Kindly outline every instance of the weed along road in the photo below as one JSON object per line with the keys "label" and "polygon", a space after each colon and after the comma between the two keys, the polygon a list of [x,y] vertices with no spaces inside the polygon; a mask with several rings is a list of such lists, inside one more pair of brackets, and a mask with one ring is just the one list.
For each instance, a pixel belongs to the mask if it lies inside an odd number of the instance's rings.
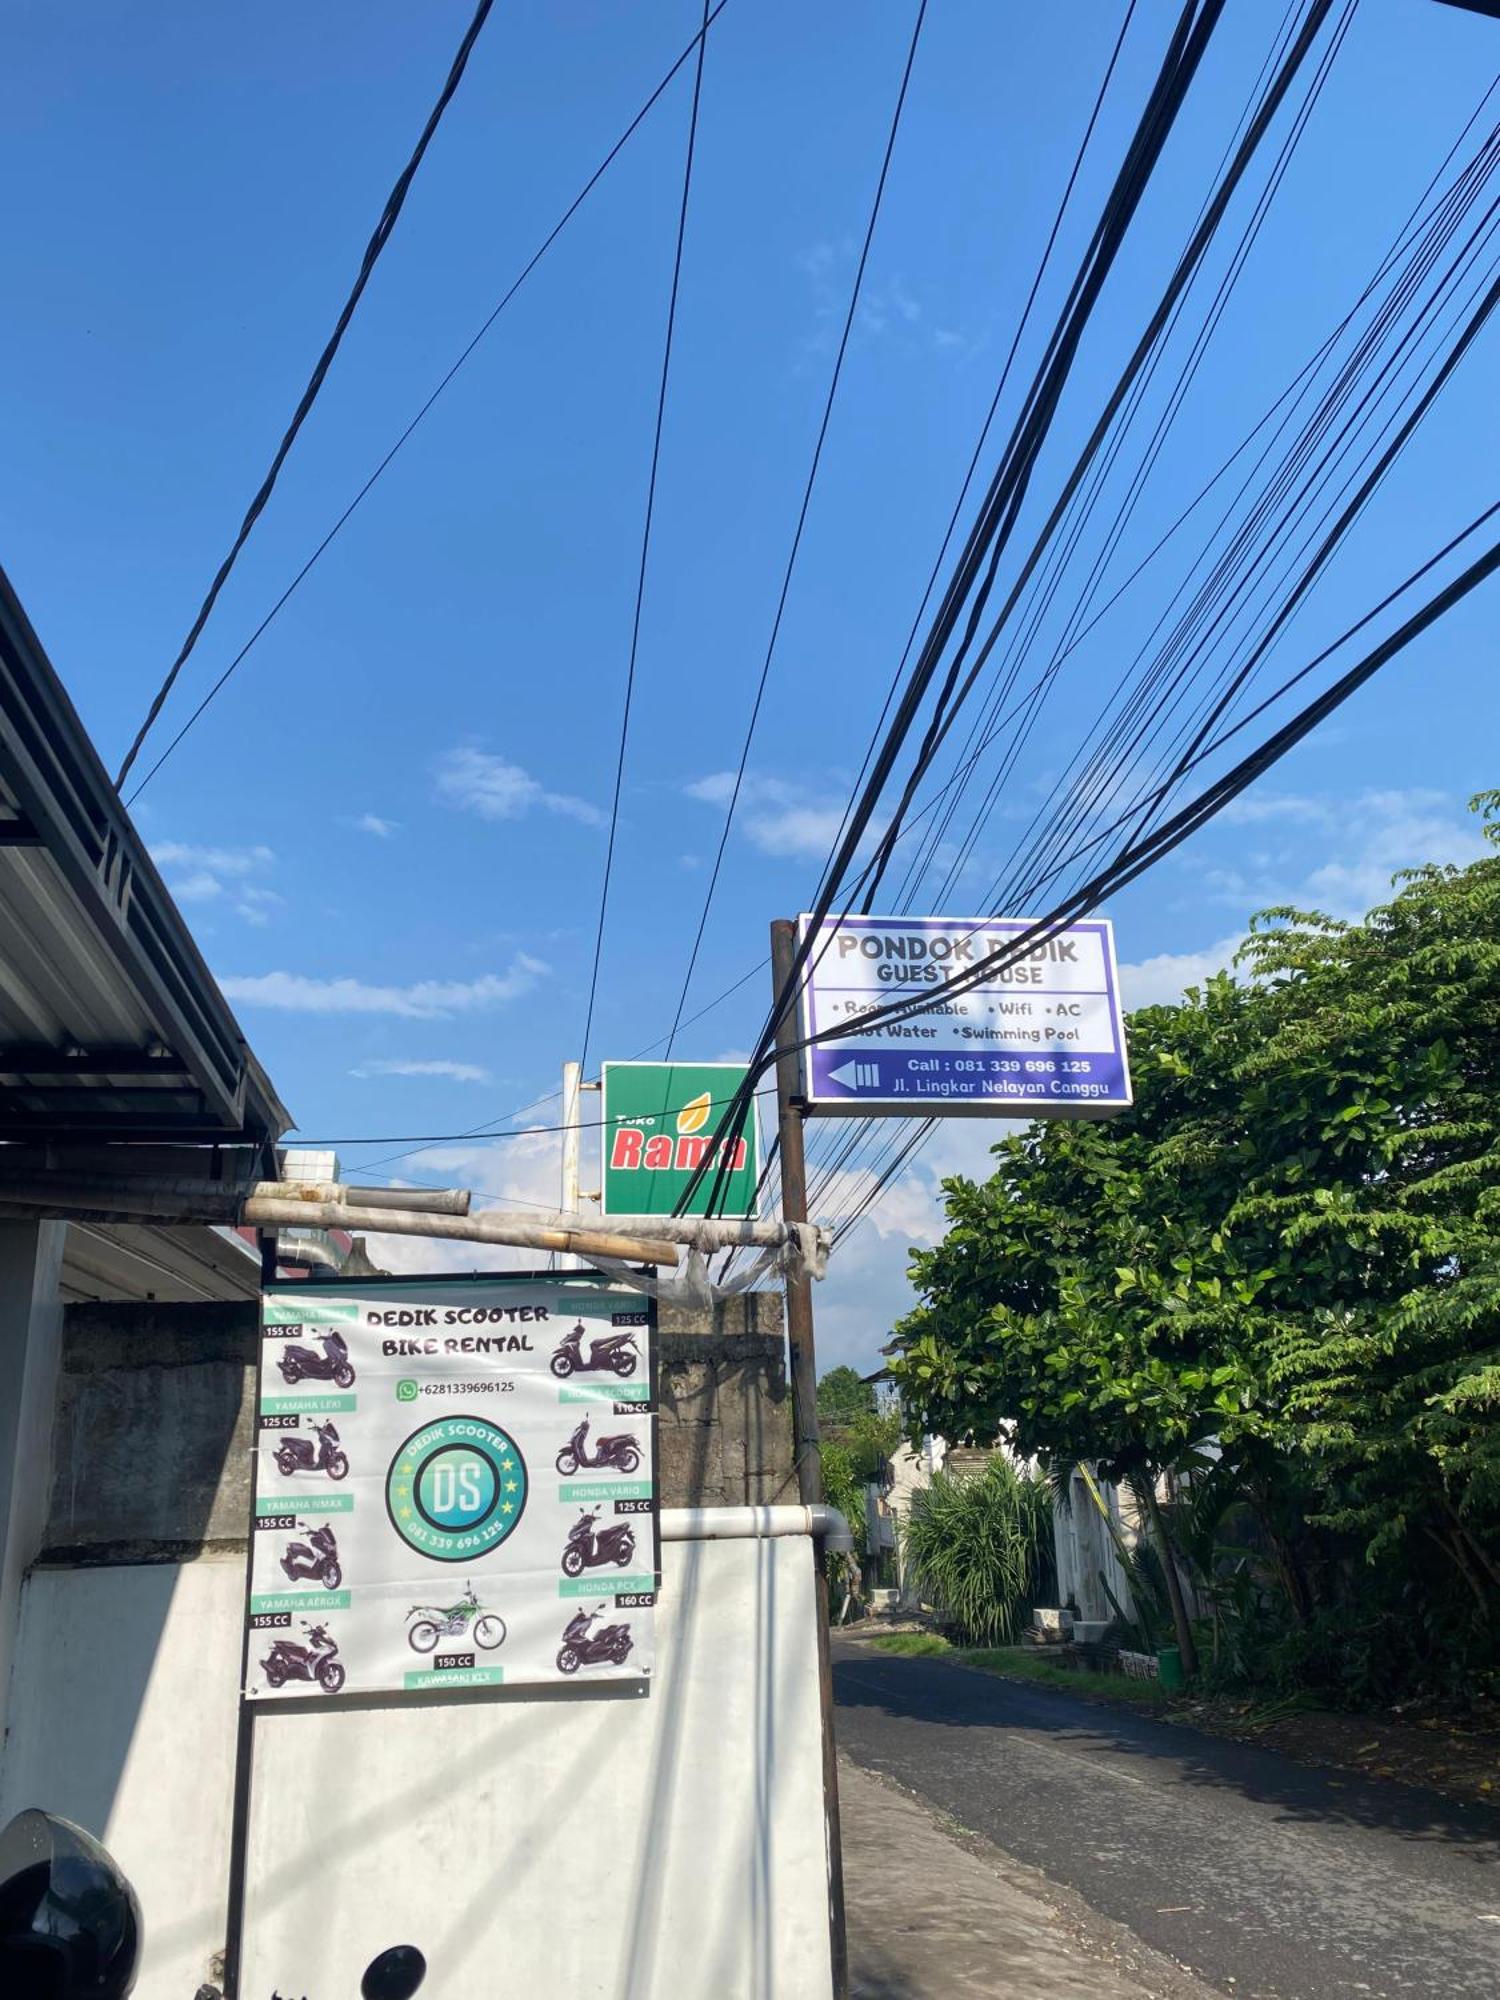
{"label": "weed along road", "polygon": [[854,1762],[901,1784],[1191,1972],[1210,1987],[1243,2000],[1386,2000],[1386,1996],[1441,1996],[1450,2000],[1492,2000],[1500,1990],[1500,1810],[1446,1801],[1434,1793],[1305,1767],[1273,1752],[1203,1735],[1188,1728],[937,1660],[885,1656],[849,1639],[834,1640],[838,1746]]}

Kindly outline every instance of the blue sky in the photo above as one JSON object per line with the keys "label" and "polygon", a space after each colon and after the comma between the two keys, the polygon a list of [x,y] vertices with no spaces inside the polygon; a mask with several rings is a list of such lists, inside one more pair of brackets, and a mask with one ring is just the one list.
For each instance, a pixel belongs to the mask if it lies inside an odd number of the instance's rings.
{"label": "blue sky", "polygon": [[[580,1037],[613,771],[690,85],[686,69],[510,310],[135,810],[246,1029],[308,1137],[462,1130],[549,1092]],[[0,324],[0,555],[111,768],[139,722],[277,440],[469,15],[467,5],[159,6],[75,13],[17,0],[4,23],[8,115],[0,134],[9,302]],[[914,8],[731,0],[711,35],[594,1057],[632,1055],[669,1026],[769,628]],[[742,806],[688,1011],[757,964],[770,918],[805,906],[911,621],[1123,10],[1101,0],[1044,8],[933,0]],[[698,25],[698,6],[499,3],[319,404],[167,714],[156,751],[253,629]],[[1231,950],[1253,908],[1289,897],[1358,912],[1397,866],[1475,852],[1462,801],[1494,781],[1493,585],[1416,646],[1235,810],[1110,908],[1138,1000],[1168,994]],[[1426,0],[1364,0],[1120,555],[1133,562],[1343,313],[1500,63],[1500,26]],[[1049,499],[1182,240],[1281,13],[1257,0],[1234,0],[1101,306],[1038,481]],[[1492,334],[1478,344],[1287,639],[1286,666],[1309,654],[1491,500],[1496,441]],[[932,1233],[936,1174],[981,1163],[989,1132],[953,1125],[848,1247],[822,1294],[825,1357],[868,1360],[903,1302],[904,1246]],[[1160,599],[1106,623],[1057,695],[987,834],[995,860],[1043,795]],[[1041,308],[1055,310],[1177,9],[1142,0]],[[383,1170],[461,1178],[519,1199],[552,1198],[553,1139],[443,1148]],[[679,1053],[709,1059],[751,1043],[767,997],[757,980],[696,1026]],[[393,1149],[344,1147],[347,1170]]]}

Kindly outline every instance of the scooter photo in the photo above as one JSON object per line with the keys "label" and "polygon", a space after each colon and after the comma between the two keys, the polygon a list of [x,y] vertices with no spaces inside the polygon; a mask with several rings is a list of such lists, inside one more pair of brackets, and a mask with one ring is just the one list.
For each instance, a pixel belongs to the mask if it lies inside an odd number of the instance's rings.
{"label": "scooter photo", "polygon": [[280,1557],[281,1568],[290,1582],[313,1580],[332,1592],[340,1588],[342,1573],[335,1536],[331,1525],[321,1524],[309,1532],[307,1542],[292,1541]]}
{"label": "scooter photo", "polygon": [[552,1356],[550,1366],[555,1376],[565,1378],[573,1374],[612,1371],[623,1378],[634,1372],[638,1359],[633,1330],[623,1330],[598,1334],[592,1340],[586,1360],[583,1351],[585,1328],[580,1320],[563,1339]]}
{"label": "scooter photo", "polygon": [[320,1337],[321,1355],[310,1347],[294,1343],[282,1349],[276,1362],[286,1384],[291,1387],[303,1379],[332,1381],[342,1388],[349,1388],[356,1380],[355,1371],[349,1361],[347,1344],[340,1333],[334,1331]]}
{"label": "scooter photo", "polygon": [[556,1470],[565,1477],[571,1476],[581,1469],[613,1468],[627,1474],[635,1471],[640,1461],[639,1447],[634,1437],[627,1433],[604,1436],[596,1440],[592,1452],[588,1445],[589,1422],[586,1415],[573,1433],[567,1444],[556,1456]]}
{"label": "scooter photo", "polygon": [[556,1663],[560,1673],[571,1675],[581,1666],[605,1663],[621,1666],[631,1650],[632,1643],[629,1626],[623,1623],[606,1625],[597,1631],[591,1629],[596,1619],[602,1615],[604,1608],[602,1604],[591,1611],[580,1610],[570,1621],[562,1635],[563,1641]]}
{"label": "scooter photo", "polygon": [[635,1552],[635,1533],[629,1522],[614,1523],[601,1530],[594,1529],[600,1514],[596,1511],[584,1511],[571,1531],[561,1559],[561,1568],[567,1577],[576,1578],[587,1568],[602,1566],[612,1562],[623,1568],[633,1560]]}
{"label": "scooter photo", "polygon": [[505,1622],[496,1615],[481,1610],[471,1584],[459,1602],[447,1607],[413,1605],[407,1615],[416,1621],[407,1634],[412,1649],[423,1654],[432,1652],[440,1639],[470,1636],[480,1648],[495,1649],[504,1642],[507,1632]]}
{"label": "scooter photo", "polygon": [[309,1438],[296,1433],[284,1434],[275,1451],[276,1464],[284,1477],[298,1472],[326,1472],[329,1478],[336,1481],[342,1480],[349,1472],[348,1459],[340,1447],[339,1434],[332,1421],[315,1426],[317,1445]]}
{"label": "scooter photo", "polygon": [[287,1638],[278,1638],[261,1664],[269,1686],[276,1690],[291,1680],[316,1681],[326,1692],[337,1693],[343,1686],[347,1672],[337,1656],[339,1648],[323,1625],[308,1626],[303,1621],[309,1637],[306,1644],[299,1644]]}

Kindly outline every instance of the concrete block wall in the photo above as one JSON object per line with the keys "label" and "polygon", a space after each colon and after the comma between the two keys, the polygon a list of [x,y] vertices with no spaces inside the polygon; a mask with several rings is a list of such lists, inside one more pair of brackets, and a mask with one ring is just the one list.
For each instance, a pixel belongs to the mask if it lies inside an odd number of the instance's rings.
{"label": "concrete block wall", "polygon": [[[157,1561],[237,1551],[246,1545],[258,1310],[253,1302],[73,1304],[64,1314],[44,1560],[52,1564]],[[663,1506],[766,1504],[795,1498],[790,1410],[779,1294],[750,1293],[703,1314],[667,1307],[661,1314],[659,1465]]]}

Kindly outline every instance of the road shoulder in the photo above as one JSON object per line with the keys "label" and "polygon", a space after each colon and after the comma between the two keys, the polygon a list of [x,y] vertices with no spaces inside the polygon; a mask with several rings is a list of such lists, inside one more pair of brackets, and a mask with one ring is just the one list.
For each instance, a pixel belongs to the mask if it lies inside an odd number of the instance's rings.
{"label": "road shoulder", "polygon": [[904,1788],[840,1756],[840,1789],[851,1969],[851,2000],[1026,2000],[1208,2000],[1211,1991],[1067,1891],[938,1812]]}

